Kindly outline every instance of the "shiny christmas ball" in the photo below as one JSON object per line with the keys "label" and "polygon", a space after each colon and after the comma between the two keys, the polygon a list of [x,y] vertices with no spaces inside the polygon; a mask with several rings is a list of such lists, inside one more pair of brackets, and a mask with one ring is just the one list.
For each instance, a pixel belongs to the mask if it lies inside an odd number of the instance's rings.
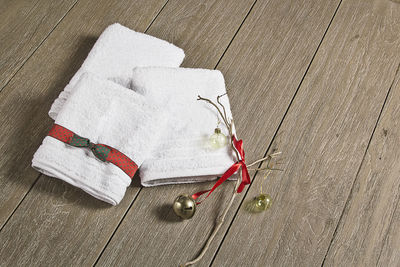
{"label": "shiny christmas ball", "polygon": [[256,208],[260,210],[261,211],[267,210],[271,205],[272,204],[271,199],[271,197],[267,194],[261,194],[255,198],[255,204]]}
{"label": "shiny christmas ball", "polygon": [[173,209],[176,215],[182,218],[183,219],[190,219],[194,214],[196,210],[196,203],[194,199],[190,196],[186,194],[182,194],[176,198],[173,204]]}
{"label": "shiny christmas ball", "polygon": [[215,128],[214,134],[211,135],[209,139],[211,148],[216,149],[222,148],[223,147],[227,145],[227,137],[223,134],[222,133],[220,128]]}

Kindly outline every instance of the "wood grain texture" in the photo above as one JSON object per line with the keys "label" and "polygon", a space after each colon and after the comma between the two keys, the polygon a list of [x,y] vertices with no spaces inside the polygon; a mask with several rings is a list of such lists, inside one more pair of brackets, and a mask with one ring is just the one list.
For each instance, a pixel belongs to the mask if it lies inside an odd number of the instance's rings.
{"label": "wood grain texture", "polygon": [[400,75],[399,70],[392,85],[390,94],[375,132],[354,185],[343,215],[326,258],[325,265],[330,266],[344,265],[349,266],[374,266],[378,265],[383,266],[398,266],[400,262],[400,254],[399,209],[398,205],[400,198],[400,120]]}
{"label": "wood grain texture", "polygon": [[129,4],[118,1],[80,1],[61,23],[46,41],[26,63],[0,94],[0,145],[3,155],[0,159],[0,225],[1,227],[32,186],[39,173],[31,168],[31,161],[33,154],[50,128],[52,121],[47,114],[52,102],[57,96],[80,66],[97,38],[104,28],[117,20],[139,31],[144,31],[166,2],[162,0],[142,1],[136,1]]}
{"label": "wood grain texture", "polygon": [[[393,196],[393,198],[397,198],[396,208],[392,217],[392,220],[384,241],[384,244],[379,257],[377,266],[399,266],[400,260],[400,249],[399,251],[400,245],[400,207],[399,194],[395,195],[397,196]],[[397,173],[397,179],[399,176]],[[398,169],[398,165],[396,168]]]}
{"label": "wood grain texture", "polygon": [[[38,174],[29,167],[32,155],[51,124],[51,120],[47,118],[47,111],[53,100],[84,59],[97,36],[106,25],[118,20],[123,24],[142,32],[164,3],[160,1],[146,2],[136,2],[131,4],[105,1],[96,3],[82,1],[78,3],[52,34],[8,85],[3,92],[4,109],[0,110],[0,114],[7,116],[7,131],[2,131],[4,145],[9,150],[3,164],[11,170],[2,176],[4,197],[8,200],[14,197],[15,201],[6,201],[2,213],[5,219],[27,191]],[[88,265],[93,264],[122,218],[135,196],[138,189],[138,180],[125,196],[124,202],[115,207],[106,208],[106,205],[86,194],[62,182],[42,176],[7,223],[0,234],[0,257],[6,265],[22,264],[51,265]],[[216,50],[218,54],[216,62],[227,46],[250,8],[252,1],[243,2],[239,5],[232,5],[227,1],[217,1],[208,1],[199,6],[199,14],[194,13],[191,19],[184,16],[185,24],[179,18],[184,12],[174,15],[173,10],[179,11],[181,3],[171,0],[159,15],[163,24],[174,28],[190,26],[192,32],[197,32],[198,36],[188,36],[194,44],[199,43],[211,51]],[[13,138],[20,132],[25,133],[19,138],[34,143],[25,148],[25,153],[18,163],[13,161],[20,156],[24,146],[16,141],[11,145]],[[209,19],[201,24],[192,22],[205,16]],[[44,75],[39,75],[39,70],[34,68],[38,65],[45,65],[40,70]],[[55,57],[49,60],[46,56],[51,50]],[[215,30],[212,25],[216,21],[222,21]],[[151,34],[158,36],[157,31],[150,28]],[[198,1],[192,1],[188,6],[192,8]],[[21,129],[28,122],[28,129]],[[4,108],[13,105],[13,110]],[[28,83],[33,83],[34,87],[28,87]],[[24,98],[18,99],[22,94],[26,94]],[[40,98],[40,103],[32,100]],[[31,222],[28,227],[23,222]],[[169,16],[162,15],[165,10]],[[191,50],[194,55],[197,50]],[[140,14],[135,12],[140,9]],[[26,187],[19,184],[25,183]]]}
{"label": "wood grain texture", "polygon": [[[239,211],[214,261],[212,266],[318,266],[322,263],[349,194],[392,81],[399,61],[399,9],[394,3],[387,1],[362,1],[344,0],[341,5],[283,122],[272,145],[272,149],[276,148],[282,151],[286,162],[285,171],[273,173],[264,185],[264,191],[271,194],[274,203],[271,209],[261,214],[250,214],[242,207]],[[259,193],[262,176],[258,176],[253,182],[245,199],[244,204]],[[341,262],[338,266],[350,266]]]}
{"label": "wood grain texture", "polygon": [[124,213],[128,208],[140,185],[136,184],[128,189],[126,196],[117,208],[88,196],[82,191],[60,180],[42,176],[32,189],[13,216],[0,233],[0,266],[91,266],[107,242],[115,227],[121,219]]}
{"label": "wood grain texture", "polygon": [[[323,6],[317,1],[299,1],[294,4],[290,1],[258,1],[222,59],[218,65],[225,75],[233,112],[239,135],[245,140],[246,156],[249,162],[264,154],[270,141],[294,94],[312,57],[318,46],[339,2],[327,1]],[[167,186],[142,189],[131,208],[99,260],[97,266],[122,266],[126,265],[141,266],[176,266],[196,256],[213,228],[216,218],[221,212],[231,193],[233,184],[227,182],[216,191],[206,202],[202,203],[193,219],[183,222],[177,219],[171,208],[174,198],[181,193],[192,193],[211,187],[211,183],[189,185]],[[229,213],[226,223],[200,265],[205,266],[209,264],[240,201]],[[188,61],[197,66],[195,60],[190,60],[191,54],[187,53]],[[202,66],[212,68],[217,61]],[[176,39],[177,43],[183,42]]]}
{"label": "wood grain texture", "polygon": [[1,49],[0,54],[0,91],[23,64],[32,54],[43,41],[56,26],[69,10],[73,7],[77,0],[59,0],[55,1],[41,0],[34,1],[26,0],[17,1],[13,0],[0,0],[0,45]]}

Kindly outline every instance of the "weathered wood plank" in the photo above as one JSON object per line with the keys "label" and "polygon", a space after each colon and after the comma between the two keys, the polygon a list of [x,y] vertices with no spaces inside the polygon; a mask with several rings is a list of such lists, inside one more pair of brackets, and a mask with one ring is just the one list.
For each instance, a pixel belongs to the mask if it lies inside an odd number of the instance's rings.
{"label": "weathered wood plank", "polygon": [[183,65],[188,67],[205,68],[213,68],[221,57],[255,1],[253,0],[247,0],[238,2],[226,1],[185,1],[171,0],[157,19],[149,29],[147,33],[169,41],[184,49],[186,56]]}
{"label": "weathered wood plank", "polygon": [[[226,82],[239,135],[245,139],[246,155],[250,161],[265,153],[267,146],[279,124],[313,56],[334,13],[339,1],[326,1],[323,6],[317,1],[258,1],[218,66],[226,76]],[[180,222],[173,213],[171,204],[177,195],[184,192],[191,193],[210,187],[211,183],[205,184],[170,186],[142,189],[121,225],[98,261],[99,266],[129,265],[140,266],[175,266],[197,255],[213,227],[216,217],[222,210],[232,189],[233,184],[228,183],[221,187],[205,202],[200,206],[196,215],[192,220]],[[209,264],[227,227],[232,219],[234,209],[228,214],[227,221],[200,265],[205,266]],[[203,67],[215,67],[210,62]],[[197,66],[196,61],[189,62]],[[236,202],[236,208],[240,202]]]}
{"label": "weathered wood plank", "polygon": [[395,266],[400,264],[400,234],[398,226],[399,213],[396,209],[400,199],[400,119],[400,73],[398,72],[393,83],[390,94],[375,132],[354,185],[344,212],[325,261],[326,266],[340,265],[345,266],[376,266],[383,249],[385,256],[381,257],[381,266]]}
{"label": "weathered wood plank", "polygon": [[40,45],[68,12],[78,0],[63,0],[51,1],[45,0],[33,1],[25,0],[21,1],[7,0],[2,0],[0,3],[0,45],[1,49],[0,54],[0,91],[24,63]]}
{"label": "weathered wood plank", "polygon": [[0,266],[88,266],[93,264],[103,247],[108,241],[110,235],[134,197],[139,187],[137,183],[128,189],[126,198],[115,208],[94,198],[88,196],[83,192],[59,180],[42,176],[35,185],[9,221],[0,233]]}
{"label": "weathered wood plank", "polygon": [[[1,143],[8,151],[2,163],[8,171],[2,174],[1,187],[4,206],[1,205],[3,218],[6,218],[37,177],[37,173],[29,167],[32,155],[52,122],[47,117],[47,111],[52,101],[83,61],[95,38],[107,24],[117,21],[139,31],[143,31],[165,2],[158,1],[126,2],[116,1],[99,1],[95,4],[83,1],[78,3],[52,34],[2,92],[3,96],[0,114],[6,118],[5,129],[1,131]],[[37,265],[86,265],[93,264],[122,218],[135,196],[138,189],[138,183],[128,191],[123,202],[116,207],[109,207],[67,184],[42,176],[37,182],[0,233],[0,257],[4,263],[8,265],[33,263]],[[214,0],[198,2],[193,0],[185,2],[169,1],[150,28],[150,33],[158,37],[164,37],[171,41],[175,35],[165,35],[164,28],[185,30],[189,33],[180,39],[185,50],[195,57],[202,58],[201,54],[205,49],[215,56],[214,65],[219,59],[245,17],[253,1],[243,1],[234,5],[227,0],[221,1]],[[191,11],[190,16],[180,8],[186,8]],[[50,52],[54,55],[51,60],[46,57]],[[22,222],[30,222],[30,226],[25,226]],[[5,106],[13,106],[11,110]],[[26,97],[19,98],[24,93]]]}
{"label": "weathered wood plank", "polygon": [[[390,1],[370,1],[344,0],[341,5],[283,122],[271,147],[283,151],[286,164],[284,172],[273,173],[264,186],[264,190],[271,194],[274,202],[272,209],[260,214],[249,214],[244,208],[240,209],[213,263],[216,266],[318,266],[322,263],[349,194],[392,81],[400,58],[399,50],[400,38],[400,8]],[[261,176],[255,179],[248,192],[244,204],[258,194],[263,180]],[[340,266],[347,266],[340,261]]]}
{"label": "weathered wood plank", "polygon": [[[385,242],[380,254],[377,265],[385,267],[388,266],[399,266],[400,260],[400,214],[399,194],[395,195],[397,196],[393,196],[393,198],[397,198],[396,208],[392,217],[392,221],[384,241]],[[397,178],[400,176],[397,174]]]}

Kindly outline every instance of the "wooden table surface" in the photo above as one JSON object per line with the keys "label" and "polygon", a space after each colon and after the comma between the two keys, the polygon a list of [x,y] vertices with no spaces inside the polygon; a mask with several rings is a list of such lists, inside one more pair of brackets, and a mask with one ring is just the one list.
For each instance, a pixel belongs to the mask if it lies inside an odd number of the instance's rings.
{"label": "wooden table surface", "polygon": [[[184,67],[216,68],[223,72],[239,137],[244,139],[247,158],[250,162],[275,149],[283,152],[284,172],[274,172],[265,181],[261,173],[252,174],[252,183],[238,196],[218,234],[199,266],[400,266],[400,4],[398,0],[203,0],[142,0],[132,1],[110,0],[0,0],[0,197],[0,266],[177,266],[198,255],[230,195],[234,183],[226,182],[201,206],[193,219],[180,222],[172,212],[171,203],[178,194],[194,192],[210,187],[212,183],[142,188],[137,177],[119,205],[112,207],[61,181],[42,175],[30,167],[32,156],[53,123],[47,114],[51,104],[82,63],[97,38],[107,25],[117,22],[131,28],[172,42],[186,51]],[[265,191],[272,196],[273,204],[268,211],[258,214],[249,213],[244,206],[259,193],[261,182]]]}

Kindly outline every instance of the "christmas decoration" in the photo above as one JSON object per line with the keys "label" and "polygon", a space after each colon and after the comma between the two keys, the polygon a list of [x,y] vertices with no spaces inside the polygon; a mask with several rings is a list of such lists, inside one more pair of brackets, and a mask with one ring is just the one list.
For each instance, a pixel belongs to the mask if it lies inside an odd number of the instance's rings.
{"label": "christmas decoration", "polygon": [[109,162],[115,165],[125,172],[132,179],[138,168],[137,164],[132,160],[121,152],[109,146],[102,144],[94,144],[88,139],[80,136],[60,125],[54,124],[48,135],[58,140],[75,147],[89,148],[96,157],[100,160],[104,162]]}
{"label": "christmas decoration", "polygon": [[263,211],[267,209],[271,206],[271,197],[267,194],[261,194],[255,198],[256,201],[255,206],[261,211]]}
{"label": "christmas decoration", "polygon": [[[261,158],[250,164],[246,164],[245,159],[245,154],[242,140],[238,140],[235,133],[233,120],[227,117],[226,111],[224,105],[220,102],[220,98],[226,94],[217,97],[216,103],[209,99],[198,96],[198,100],[207,102],[216,108],[220,117],[221,117],[229,132],[229,138],[231,147],[235,154],[237,161],[221,176],[210,190],[201,191],[192,195],[192,200],[197,200],[196,204],[200,204],[218,187],[230,177],[237,172],[239,173],[239,177],[236,182],[231,198],[224,210],[222,214],[218,217],[216,226],[206,242],[200,254],[193,260],[185,263],[183,266],[188,266],[199,262],[204,255],[223,223],[227,213],[232,205],[236,195],[242,192],[246,185],[251,184],[249,171],[249,167],[259,164],[265,161],[269,162],[265,168],[254,168],[250,170],[260,171],[264,171],[267,173],[265,177],[273,170],[281,170],[272,168],[270,164],[272,158],[276,157],[281,152],[276,152],[265,157]],[[254,211],[260,212],[268,209],[271,205],[271,196],[262,193],[255,198],[252,204],[254,205]],[[203,194],[207,194],[200,202],[199,199]],[[214,134],[220,134],[217,129]],[[217,139],[213,136],[213,140]],[[174,211],[175,209],[175,203],[174,205]]]}
{"label": "christmas decoration", "polygon": [[190,196],[186,194],[184,194],[177,197],[174,202],[173,207],[175,214],[183,219],[190,219],[195,214],[196,208],[196,204],[194,199]]}
{"label": "christmas decoration", "polygon": [[221,129],[219,128],[215,128],[214,135],[213,133],[210,137],[210,146],[214,149],[218,149],[223,147],[227,145],[227,137],[223,134],[221,133]]}

